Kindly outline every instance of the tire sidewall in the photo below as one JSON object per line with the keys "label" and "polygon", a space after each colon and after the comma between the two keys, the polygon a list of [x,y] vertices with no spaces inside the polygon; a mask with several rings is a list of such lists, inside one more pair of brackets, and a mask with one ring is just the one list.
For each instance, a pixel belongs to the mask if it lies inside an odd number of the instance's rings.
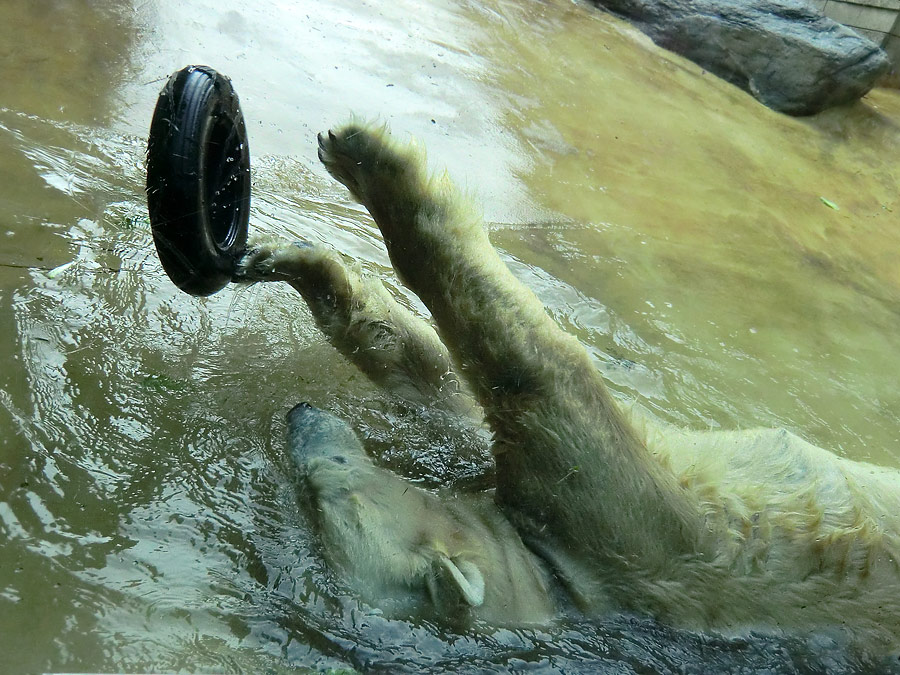
{"label": "tire sidewall", "polygon": [[[231,281],[238,257],[244,252],[247,238],[250,195],[249,150],[245,126],[238,99],[228,78],[207,67],[190,66],[172,75],[160,95],[153,118],[148,145],[147,181],[148,206],[156,248],[166,273],[180,289],[194,295],[210,295]],[[227,202],[216,206],[216,181],[222,179],[222,167],[228,165],[230,180],[226,182]]]}

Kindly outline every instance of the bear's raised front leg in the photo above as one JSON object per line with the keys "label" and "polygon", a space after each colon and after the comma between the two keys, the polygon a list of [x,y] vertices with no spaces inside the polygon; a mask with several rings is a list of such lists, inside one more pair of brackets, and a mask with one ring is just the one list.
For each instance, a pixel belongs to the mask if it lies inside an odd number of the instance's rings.
{"label": "bear's raised front leg", "polygon": [[323,246],[302,242],[291,244],[266,241],[252,242],[239,264],[235,282],[285,281],[297,290],[307,303],[318,326],[332,345],[378,385],[411,402],[478,417],[472,399],[461,390],[460,383],[452,369],[448,352],[430,326],[396,301],[379,281],[362,277],[347,267],[337,254]]}
{"label": "bear's raised front leg", "polygon": [[497,498],[521,529],[543,540],[557,540],[579,560],[596,561],[596,571],[613,594],[633,566],[628,561],[640,557],[640,570],[663,573],[672,558],[695,552],[699,544],[698,505],[647,450],[641,438],[624,418],[582,345],[555,324],[534,294],[516,280],[490,244],[479,213],[446,178],[428,176],[423,156],[413,147],[394,144],[383,129],[352,123],[319,137],[319,157],[329,171],[367,208],[382,232],[396,274],[425,302],[462,376],[472,386],[494,434],[497,469]]}

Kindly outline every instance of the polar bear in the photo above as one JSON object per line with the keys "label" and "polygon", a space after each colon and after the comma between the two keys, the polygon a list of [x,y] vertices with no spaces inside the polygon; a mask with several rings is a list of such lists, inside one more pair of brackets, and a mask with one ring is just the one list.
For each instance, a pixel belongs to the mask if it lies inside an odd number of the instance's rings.
{"label": "polar bear", "polygon": [[900,472],[840,458],[784,430],[701,432],[652,427],[627,415],[612,397],[583,346],[554,323],[534,294],[514,277],[491,246],[477,209],[443,176],[428,176],[420,148],[394,143],[385,128],[353,122],[319,137],[319,157],[326,167],[375,218],[398,278],[427,306],[437,330],[397,302],[377,280],[363,278],[336,253],[320,245],[259,242],[241,259],[236,281],[285,281],[300,292],[327,338],[376,383],[414,403],[488,424],[497,482],[490,494],[424,490],[373,463],[346,422],[304,403],[288,413],[290,451],[310,488],[327,558],[361,591],[373,597],[430,601],[447,616],[461,614],[497,624],[539,624],[552,618],[566,601],[592,616],[612,611],[638,612],[677,626],[734,633],[756,630],[803,632],[841,627],[862,643],[880,649],[897,649],[900,632]]}

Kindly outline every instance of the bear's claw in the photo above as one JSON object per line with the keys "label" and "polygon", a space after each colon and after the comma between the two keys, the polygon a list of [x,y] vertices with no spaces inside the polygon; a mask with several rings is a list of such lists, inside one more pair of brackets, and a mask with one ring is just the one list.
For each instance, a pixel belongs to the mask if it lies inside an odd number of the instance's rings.
{"label": "bear's claw", "polygon": [[332,176],[355,194],[357,193],[359,183],[352,169],[360,165],[360,161],[356,161],[350,156],[348,144],[341,142],[351,135],[343,132],[349,131],[348,127],[338,135],[329,129],[326,137],[324,132],[317,135],[319,159]]}
{"label": "bear's claw", "polygon": [[232,278],[233,282],[242,283],[265,280],[270,276],[274,267],[274,246],[255,245],[247,248],[237,262]]}
{"label": "bear's claw", "polygon": [[298,240],[292,243],[278,243],[264,241],[256,241],[248,248],[237,262],[232,281],[242,283],[250,283],[260,281],[291,281],[298,278],[315,258],[315,244],[304,240]]}
{"label": "bear's claw", "polygon": [[[317,135],[319,159],[334,178],[348,188],[356,199],[365,203],[365,192],[372,178],[382,174],[391,163],[393,152],[385,137],[385,131],[354,122],[334,130],[330,129]],[[388,171],[389,176],[396,172]],[[378,167],[378,171],[374,172],[374,167]]]}

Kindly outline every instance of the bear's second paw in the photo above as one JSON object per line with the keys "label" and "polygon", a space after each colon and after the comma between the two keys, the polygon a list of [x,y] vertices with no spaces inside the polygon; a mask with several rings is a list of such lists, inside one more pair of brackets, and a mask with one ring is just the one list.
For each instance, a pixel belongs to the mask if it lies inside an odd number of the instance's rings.
{"label": "bear's second paw", "polygon": [[371,145],[371,140],[369,131],[363,127],[355,124],[349,124],[335,131],[329,130],[318,134],[318,157],[332,176],[347,187],[357,197],[359,193],[361,172],[365,170],[367,151],[367,147]]}
{"label": "bear's second paw", "polygon": [[385,128],[351,122],[339,128],[318,134],[318,157],[332,176],[348,188],[356,199],[369,207],[367,196],[379,196],[394,199],[394,193],[404,189],[404,185],[417,176],[417,157],[407,148],[401,148],[392,143]]}
{"label": "bear's second paw", "polygon": [[246,283],[260,281],[290,281],[302,273],[305,249],[311,248],[313,244],[303,241],[299,241],[292,244],[265,242],[254,242],[238,261],[232,281]]}

